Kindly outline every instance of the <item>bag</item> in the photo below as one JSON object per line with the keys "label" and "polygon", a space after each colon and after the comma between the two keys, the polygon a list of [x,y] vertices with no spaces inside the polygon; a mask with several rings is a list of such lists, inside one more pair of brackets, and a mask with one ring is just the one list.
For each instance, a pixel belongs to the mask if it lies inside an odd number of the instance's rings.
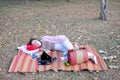
{"label": "bag", "polygon": [[83,49],[79,50],[74,50],[70,51],[72,50],[68,51],[68,62],[71,64],[69,65],[74,65],[83,63],[88,61],[88,50],[86,49]]}

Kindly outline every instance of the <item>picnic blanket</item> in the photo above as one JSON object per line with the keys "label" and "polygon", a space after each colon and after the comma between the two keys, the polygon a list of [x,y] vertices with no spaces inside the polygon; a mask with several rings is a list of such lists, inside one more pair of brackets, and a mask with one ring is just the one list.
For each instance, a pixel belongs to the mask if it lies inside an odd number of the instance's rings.
{"label": "picnic blanket", "polygon": [[21,50],[19,50],[17,55],[15,55],[13,59],[9,68],[9,71],[7,72],[29,72],[42,71],[53,70],[57,71],[57,70],[72,71],[79,71],[84,69],[97,71],[102,70],[106,70],[108,69],[106,64],[105,62],[100,55],[92,45],[85,45],[84,47],[90,52],[96,55],[97,57],[98,64],[94,64],[93,62],[89,61],[88,62],[75,65],[67,67],[67,65],[66,67],[64,63],[60,58],[60,56],[61,52],[57,51],[52,51],[48,54],[53,57],[57,57],[58,61],[56,62],[51,63],[53,64],[47,65],[38,65],[37,59],[32,60],[30,55],[27,54]]}

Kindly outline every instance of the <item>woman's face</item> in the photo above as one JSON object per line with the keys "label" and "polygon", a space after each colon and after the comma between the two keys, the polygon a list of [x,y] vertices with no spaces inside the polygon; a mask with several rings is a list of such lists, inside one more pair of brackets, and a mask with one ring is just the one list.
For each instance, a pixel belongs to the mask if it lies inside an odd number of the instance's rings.
{"label": "woman's face", "polygon": [[32,43],[32,45],[39,46],[41,46],[41,42],[38,40],[33,40]]}

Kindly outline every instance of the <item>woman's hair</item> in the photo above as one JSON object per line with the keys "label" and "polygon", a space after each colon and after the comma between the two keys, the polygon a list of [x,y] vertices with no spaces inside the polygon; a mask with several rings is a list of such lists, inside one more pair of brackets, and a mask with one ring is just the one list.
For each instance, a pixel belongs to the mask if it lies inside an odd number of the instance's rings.
{"label": "woman's hair", "polygon": [[34,38],[31,38],[29,42],[28,41],[29,45],[32,45],[32,41],[34,40],[38,40]]}
{"label": "woman's hair", "polygon": [[[34,40],[38,40],[35,38],[31,38],[29,42],[27,43],[30,45],[32,45],[32,41]],[[39,40],[37,41],[40,41],[41,44],[40,48],[42,46],[42,42]]]}

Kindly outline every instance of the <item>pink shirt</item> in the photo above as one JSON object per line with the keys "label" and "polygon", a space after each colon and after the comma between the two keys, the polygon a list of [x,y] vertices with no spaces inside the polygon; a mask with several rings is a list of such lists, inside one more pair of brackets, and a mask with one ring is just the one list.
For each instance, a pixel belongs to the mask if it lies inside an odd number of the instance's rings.
{"label": "pink shirt", "polygon": [[43,36],[41,40],[42,41],[48,41],[52,43],[62,43],[69,38],[65,37],[67,36],[62,35],[58,35],[56,36]]}

